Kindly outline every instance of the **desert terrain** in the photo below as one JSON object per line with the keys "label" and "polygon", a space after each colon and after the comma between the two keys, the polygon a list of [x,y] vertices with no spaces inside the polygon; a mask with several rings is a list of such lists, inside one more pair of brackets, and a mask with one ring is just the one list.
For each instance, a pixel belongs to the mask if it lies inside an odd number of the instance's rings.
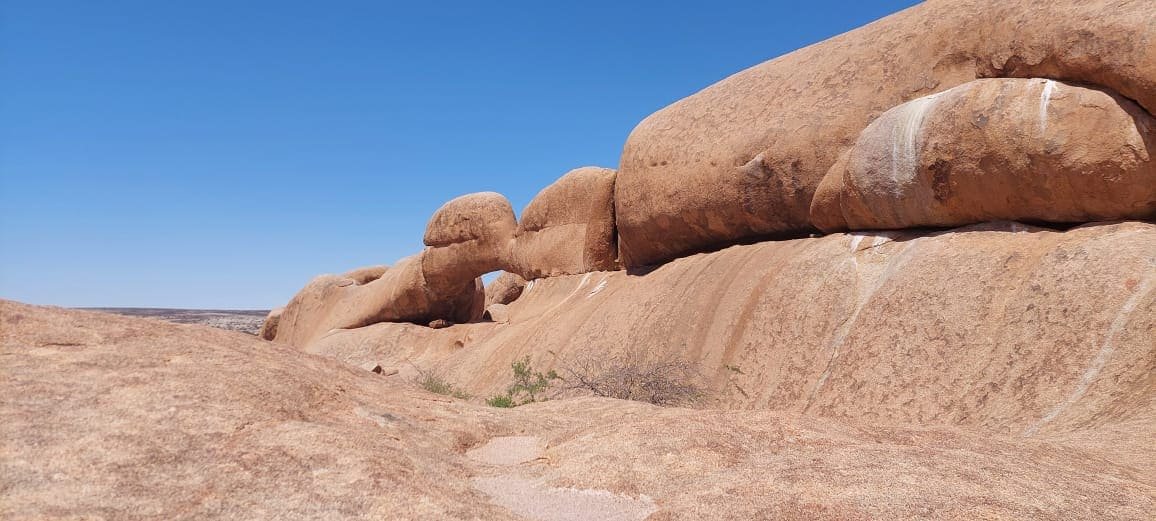
{"label": "desert terrain", "polygon": [[1156,55],[1156,12],[1150,0],[930,0],[862,27],[743,70],[643,118],[625,140],[619,164],[554,172],[520,213],[496,191],[451,197],[428,218],[419,250],[395,262],[318,275],[269,313],[189,310],[73,310],[0,300],[0,519],[828,519],[1152,519],[1156,508]]}

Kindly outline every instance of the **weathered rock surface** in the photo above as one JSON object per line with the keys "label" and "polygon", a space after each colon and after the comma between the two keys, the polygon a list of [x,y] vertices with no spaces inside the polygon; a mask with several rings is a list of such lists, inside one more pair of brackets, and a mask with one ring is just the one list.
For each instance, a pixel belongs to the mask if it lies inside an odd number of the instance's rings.
{"label": "weathered rock surface", "polygon": [[951,226],[997,220],[1019,220],[1073,223],[1109,220],[1156,218],[1156,120],[1130,100],[1098,90],[1043,79],[982,79],[900,105],[873,121],[859,136],[843,169],[833,167],[823,182],[812,205],[812,221],[827,232],[842,229],[891,229]]}
{"label": "weathered rock surface", "polygon": [[810,216],[813,226],[827,232],[832,232],[848,230],[848,225],[842,211],[841,200],[844,190],[843,178],[852,149],[848,149],[840,156],[822,179],[817,187],[811,203]]}
{"label": "weathered rock surface", "polygon": [[503,272],[487,286],[485,287],[486,301],[486,308],[493,304],[509,304],[518,298],[523,291],[527,283],[525,279],[516,274],[508,272]]}
{"label": "weathered rock surface", "polygon": [[383,265],[376,265],[355,269],[342,275],[343,277],[351,279],[358,285],[362,285],[378,279],[382,276],[389,270],[389,266]]}
{"label": "weathered rock surface", "polygon": [[615,170],[593,167],[583,167],[571,171],[538,193],[521,214],[509,269],[527,279],[617,269],[617,244],[613,202]]}
{"label": "weathered rock surface", "polygon": [[399,373],[398,369],[391,367],[385,367],[378,363],[374,362],[367,362],[361,366],[361,368],[372,373],[384,376],[393,376]]}
{"label": "weathered rock surface", "polygon": [[[0,302],[0,444],[0,519],[15,519],[340,518],[510,518],[463,478],[453,478],[466,471],[455,447],[494,425],[485,413],[459,417],[452,406],[433,403],[379,375],[337,364],[243,334],[109,315],[27,306],[5,301]],[[454,427],[429,428],[452,415]],[[402,403],[414,414],[399,412],[395,404]]]}
{"label": "weathered rock surface", "polygon": [[1127,223],[1084,225],[1063,233],[1014,223],[979,225],[927,235],[913,232],[846,234],[735,247],[676,260],[640,277],[612,271],[537,280],[509,307],[510,324],[471,324],[437,332],[404,324],[378,324],[354,331],[341,331],[303,348],[353,363],[371,359],[434,366],[478,395],[500,391],[509,382],[509,364],[529,354],[537,369],[562,368],[570,361],[628,353],[691,361],[708,377],[720,405],[923,425],[966,425],[1009,434],[1060,433],[1108,423],[1137,421],[1152,428],[1156,392],[1147,383],[1156,363],[1156,223]]}
{"label": "weathered rock surface", "polygon": [[1150,0],[1114,1],[931,0],[863,27],[737,73],[646,118],[633,130],[625,146],[615,185],[615,202],[621,260],[629,267],[647,265],[715,247],[779,235],[807,233],[815,228],[808,214],[812,198],[823,176],[870,122],[892,107],[984,77],[1037,77],[1096,85],[1135,101],[1150,114],[1156,111],[1156,45],[1152,45],[1156,15]]}
{"label": "weathered rock surface", "polygon": [[[691,519],[796,519],[997,518],[1142,519],[1156,508],[1156,477],[1153,472],[1151,385],[1122,379],[1109,414],[1070,424],[1065,435],[1002,436],[988,430],[877,425],[763,411],[715,411],[657,407],[608,399],[559,400],[502,411],[417,391],[400,378],[389,378],[242,334],[208,328],[0,301],[0,518],[15,520],[102,518],[111,520],[196,518],[509,519],[534,511],[544,520],[596,511],[616,519]],[[476,457],[514,437],[526,437],[525,458]],[[913,392],[911,410],[947,404],[940,388],[904,387]],[[991,375],[1018,370],[1000,360],[986,366]],[[1109,378],[1091,378],[1087,395],[1097,395]],[[1109,355],[1101,370],[1113,375],[1120,361]],[[602,296],[623,292],[618,280]],[[1060,321],[1090,311],[1075,308]],[[1031,401],[1030,385],[1020,398]],[[1064,377],[1046,371],[1039,378]]]}

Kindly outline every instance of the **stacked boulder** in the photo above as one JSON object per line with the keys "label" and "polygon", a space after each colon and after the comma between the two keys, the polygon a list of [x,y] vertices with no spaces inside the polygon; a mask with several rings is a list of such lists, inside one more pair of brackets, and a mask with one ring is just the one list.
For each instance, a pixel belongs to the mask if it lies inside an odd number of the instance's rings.
{"label": "stacked boulder", "polygon": [[537,194],[523,211],[518,226],[515,243],[507,270],[517,274],[528,280],[545,277],[617,269],[617,251],[613,196],[616,173],[613,169],[590,167],[574,169]]}
{"label": "stacked boulder", "polygon": [[[573,170],[537,195],[524,211],[520,225],[507,198],[494,192],[473,193],[448,201],[431,216],[424,236],[422,253],[403,259],[392,267],[380,266],[361,268],[340,276],[322,275],[312,280],[276,316],[270,315],[260,333],[263,338],[298,345],[308,345],[334,330],[357,328],[380,322],[408,322],[433,325],[472,322],[482,319],[489,304],[504,305],[516,298],[528,279],[617,268],[612,199],[615,171],[603,168],[587,167]],[[497,301],[488,302],[480,276],[498,270],[506,271]]]}

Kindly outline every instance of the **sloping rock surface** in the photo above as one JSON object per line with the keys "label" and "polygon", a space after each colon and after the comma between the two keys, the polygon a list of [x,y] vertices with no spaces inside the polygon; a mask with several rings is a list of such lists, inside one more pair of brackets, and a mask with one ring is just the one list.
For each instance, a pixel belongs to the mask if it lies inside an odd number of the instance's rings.
{"label": "sloping rock surface", "polygon": [[[1092,420],[1062,436],[1000,436],[984,430],[877,425],[763,411],[715,411],[667,408],[607,399],[558,400],[505,411],[420,392],[398,376],[387,377],[237,333],[207,327],[0,302],[0,517],[13,520],[86,519],[570,519],[590,511],[621,519],[703,519],[1054,518],[1141,519],[1156,508],[1156,479],[1151,468],[1152,448],[1123,443],[1104,420]],[[528,440],[527,457],[493,459],[475,456],[511,439]],[[1150,393],[1122,386],[1116,393],[1118,410],[1151,409]],[[1136,420],[1118,425],[1136,440],[1151,440],[1151,424]]]}
{"label": "sloping rock surface", "polygon": [[678,259],[644,275],[609,272],[534,280],[508,308],[508,324],[465,324],[437,331],[405,324],[377,324],[356,330],[338,331],[304,349],[354,363],[381,358],[439,367],[449,378],[478,393],[499,392],[510,380],[510,363],[529,355],[536,369],[561,369],[589,357],[605,359],[623,353],[666,360],[686,359],[704,374],[719,405],[921,425],[966,425],[1011,435],[1054,433],[1140,421],[1152,430],[1156,393],[1150,382],[1156,367],[1156,224],[1137,222],[1085,225],[1062,232],[1013,223],[978,225],[932,234],[904,232],[845,234],[744,246]]}

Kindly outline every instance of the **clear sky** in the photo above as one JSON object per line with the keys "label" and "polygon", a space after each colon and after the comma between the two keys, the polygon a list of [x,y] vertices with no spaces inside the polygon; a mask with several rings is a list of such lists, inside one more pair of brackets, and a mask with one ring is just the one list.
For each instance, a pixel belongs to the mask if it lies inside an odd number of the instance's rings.
{"label": "clear sky", "polygon": [[383,1],[108,1],[2,0],[0,12],[0,297],[40,304],[204,308],[268,308],[282,304],[315,274],[385,263],[419,251],[426,220],[445,200],[474,191],[501,191],[519,210],[542,188],[572,168],[585,165],[616,167],[623,142],[635,124],[652,112],[744,68],[848,30],[918,2],[911,0],[836,0],[733,2],[532,1],[397,2]]}

